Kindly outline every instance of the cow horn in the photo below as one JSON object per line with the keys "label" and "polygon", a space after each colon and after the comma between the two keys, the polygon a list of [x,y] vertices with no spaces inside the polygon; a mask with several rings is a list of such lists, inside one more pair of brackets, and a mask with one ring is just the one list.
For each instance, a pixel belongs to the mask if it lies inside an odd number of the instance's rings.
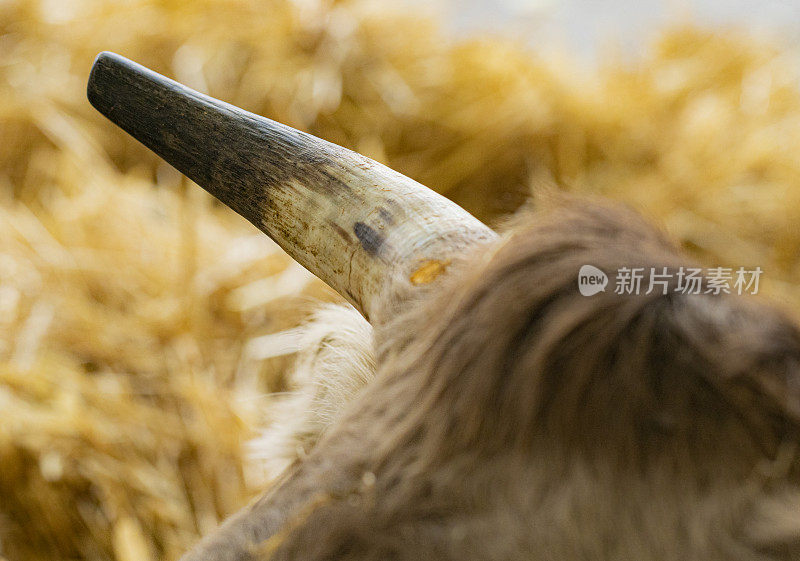
{"label": "cow horn", "polygon": [[390,301],[412,286],[429,282],[445,269],[452,257],[477,242],[494,238],[494,233],[460,207],[422,185],[374,161],[349,150],[197,92],[118,55],[104,52],[96,57],[87,87],[88,99],[96,109],[276,241],[293,258],[340,293],[370,319]]}

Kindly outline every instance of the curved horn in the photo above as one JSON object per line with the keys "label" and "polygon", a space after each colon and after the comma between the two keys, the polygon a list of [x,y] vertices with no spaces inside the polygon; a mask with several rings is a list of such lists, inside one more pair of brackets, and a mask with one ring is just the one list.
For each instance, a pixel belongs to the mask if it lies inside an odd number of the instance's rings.
{"label": "curved horn", "polygon": [[96,109],[267,234],[302,265],[335,289],[370,319],[392,299],[414,284],[426,284],[444,269],[451,258],[473,243],[494,238],[493,232],[461,208],[422,185],[370,159],[336,145],[194,91],[113,53],[100,53],[94,63],[87,87],[88,99]]}

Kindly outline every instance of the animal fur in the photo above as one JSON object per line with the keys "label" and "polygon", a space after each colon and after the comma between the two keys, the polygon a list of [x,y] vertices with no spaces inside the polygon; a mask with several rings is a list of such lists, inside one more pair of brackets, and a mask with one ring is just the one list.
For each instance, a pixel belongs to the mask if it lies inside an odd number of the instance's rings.
{"label": "animal fur", "polygon": [[374,340],[372,327],[352,306],[329,304],[318,309],[303,329],[303,335],[298,345],[300,349],[295,365],[289,377],[290,391],[284,395],[279,395],[270,405],[270,421],[260,436],[252,444],[254,461],[262,463],[267,472],[276,476],[288,466],[305,458],[323,433],[338,420],[345,408],[375,376]]}
{"label": "animal fur", "polygon": [[745,296],[700,294],[616,295],[612,289],[587,298],[577,293],[577,271],[585,263],[609,272],[624,267],[679,267],[691,264],[665,237],[632,212],[612,205],[570,203],[555,211],[523,220],[496,244],[479,247],[430,292],[404,302],[403,311],[376,332],[377,368],[375,378],[344,408],[307,457],[295,464],[274,488],[207,539],[188,559],[237,560],[247,559],[396,561],[439,560],[767,561],[800,559],[800,334],[795,324],[776,310]]}

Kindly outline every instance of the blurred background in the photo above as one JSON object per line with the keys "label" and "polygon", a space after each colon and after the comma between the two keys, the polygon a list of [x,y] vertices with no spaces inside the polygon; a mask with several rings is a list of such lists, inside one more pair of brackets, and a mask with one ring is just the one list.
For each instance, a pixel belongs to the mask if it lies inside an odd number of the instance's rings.
{"label": "blurred background", "polygon": [[540,192],[556,189],[606,196],[632,204],[664,227],[688,250],[708,265],[763,267],[762,290],[793,314],[800,312],[800,68],[797,55],[800,8],[790,0],[665,2],[537,0],[406,2],[355,0],[0,0],[0,558],[8,561],[59,560],[172,560],[266,485],[270,476],[247,445],[269,418],[270,396],[287,389],[285,376],[297,349],[296,329],[317,302],[337,297],[291,261],[270,241],[96,114],[85,100],[85,83],[95,54],[112,50],[209,94],[361,152],[387,164],[457,201],[483,220],[493,225]]}
{"label": "blurred background", "polygon": [[[605,44],[614,43],[635,53],[652,33],[668,22],[691,21],[706,27],[724,25],[745,26],[752,31],[780,32],[785,40],[796,42],[800,36],[800,4],[789,0],[641,0],[637,2],[626,0],[506,0],[497,1],[478,0],[444,0],[434,4],[444,16],[443,21],[445,28],[463,34],[483,33],[487,32],[505,35],[514,34],[539,50],[547,50],[555,45],[567,46],[569,52],[593,60]],[[419,6],[432,5],[422,0],[406,0]]]}

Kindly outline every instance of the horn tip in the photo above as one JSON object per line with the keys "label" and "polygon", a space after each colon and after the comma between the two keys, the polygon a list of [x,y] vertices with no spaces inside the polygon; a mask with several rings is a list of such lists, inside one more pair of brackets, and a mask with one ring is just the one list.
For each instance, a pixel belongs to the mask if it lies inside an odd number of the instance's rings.
{"label": "horn tip", "polygon": [[126,70],[131,70],[135,63],[113,52],[103,51],[97,55],[92,66],[87,84],[87,97],[91,105],[104,115],[108,116],[108,109],[113,105],[116,91],[121,81],[120,74]]}

